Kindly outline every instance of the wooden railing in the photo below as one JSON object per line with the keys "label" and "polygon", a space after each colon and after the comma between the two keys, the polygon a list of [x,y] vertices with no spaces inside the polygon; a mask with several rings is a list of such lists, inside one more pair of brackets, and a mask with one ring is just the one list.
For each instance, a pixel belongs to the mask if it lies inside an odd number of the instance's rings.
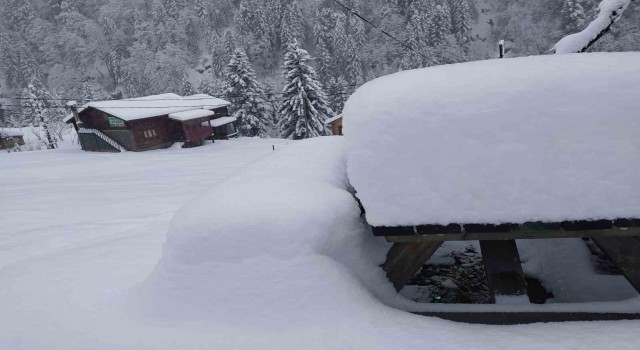
{"label": "wooden railing", "polygon": [[79,134],[92,134],[98,137],[120,152],[126,152],[127,150],[121,145],[110,137],[105,134],[102,132],[96,129],[83,128],[79,128],[78,131]]}

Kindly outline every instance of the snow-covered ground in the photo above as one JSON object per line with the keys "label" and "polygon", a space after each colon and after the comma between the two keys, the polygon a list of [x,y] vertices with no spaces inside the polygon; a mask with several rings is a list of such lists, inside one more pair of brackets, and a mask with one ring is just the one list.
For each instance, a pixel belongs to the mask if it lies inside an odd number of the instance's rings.
{"label": "snow-covered ground", "polygon": [[501,327],[464,325],[409,314],[395,307],[411,307],[411,303],[394,293],[378,266],[388,246],[383,241],[374,239],[360,218],[358,207],[348,190],[341,138],[324,138],[302,142],[244,139],[222,142],[195,149],[173,149],[142,153],[106,154],[86,153],[73,149],[0,155],[0,349],[417,349],[421,348],[456,349],[638,349],[640,322],[605,322]]}

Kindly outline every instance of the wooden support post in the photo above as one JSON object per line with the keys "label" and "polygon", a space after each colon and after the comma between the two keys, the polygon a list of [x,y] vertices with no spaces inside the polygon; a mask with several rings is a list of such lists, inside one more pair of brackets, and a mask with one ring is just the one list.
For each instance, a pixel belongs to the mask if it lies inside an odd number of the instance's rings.
{"label": "wooden support post", "polygon": [[615,262],[622,271],[624,275],[634,288],[640,293],[640,237],[592,237],[592,239],[600,248],[607,255]]}
{"label": "wooden support post", "polygon": [[387,273],[387,277],[393,284],[396,290],[400,291],[406,284],[420,269],[426,262],[437,250],[442,244],[442,242],[427,242],[423,243],[398,243],[394,244],[387,255],[387,259],[383,266],[384,271]]}
{"label": "wooden support post", "polygon": [[486,272],[489,290],[495,303],[496,296],[521,296],[526,295],[527,290],[526,283],[519,256],[515,240],[505,240],[501,241],[480,241],[482,257]]}

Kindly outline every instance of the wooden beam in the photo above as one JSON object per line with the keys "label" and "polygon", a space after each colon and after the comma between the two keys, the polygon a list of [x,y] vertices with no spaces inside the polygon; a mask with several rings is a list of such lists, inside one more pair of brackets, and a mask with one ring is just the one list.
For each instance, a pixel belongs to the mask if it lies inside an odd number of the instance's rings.
{"label": "wooden beam", "polygon": [[604,230],[594,230],[568,231],[563,229],[544,231],[513,230],[509,232],[481,232],[445,234],[434,234],[406,236],[386,236],[387,241],[394,243],[422,243],[429,242],[462,241],[487,240],[535,239],[564,238],[597,237],[621,237],[640,236],[640,227],[619,228],[616,227]]}
{"label": "wooden beam", "polygon": [[634,288],[640,293],[640,237],[593,237],[592,239],[600,248],[607,255],[615,262],[622,271],[624,275]]}
{"label": "wooden beam", "polygon": [[494,302],[497,296],[526,296],[527,292],[527,287],[518,252],[515,240],[504,240],[500,241],[480,241],[482,257],[487,277],[488,286]]}
{"label": "wooden beam", "polygon": [[386,262],[382,266],[384,270],[387,274],[387,278],[392,282],[396,290],[400,291],[415,275],[426,262],[437,250],[442,244],[442,242],[426,242],[424,243],[400,243],[394,244],[388,253]]}

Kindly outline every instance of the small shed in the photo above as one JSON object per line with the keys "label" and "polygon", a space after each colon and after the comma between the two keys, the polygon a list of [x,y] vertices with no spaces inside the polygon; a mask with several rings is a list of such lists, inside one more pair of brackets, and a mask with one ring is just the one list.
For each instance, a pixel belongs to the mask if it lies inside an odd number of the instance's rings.
{"label": "small shed", "polygon": [[10,149],[18,145],[20,146],[25,144],[23,134],[19,132],[7,130],[0,130],[0,149]]}
{"label": "small shed", "polygon": [[79,139],[83,149],[87,151],[109,152],[130,151],[144,151],[169,147],[176,142],[183,142],[185,147],[192,147],[201,145],[207,140],[228,138],[226,134],[217,135],[209,122],[229,117],[228,108],[230,102],[204,94],[185,96],[169,93],[165,94],[123,100],[101,101],[91,102],[77,109],[71,104],[72,113],[64,121],[73,124],[79,135]]}
{"label": "small shed", "polygon": [[337,136],[343,136],[343,116],[344,115],[340,114],[325,121],[325,125],[329,126],[331,127],[332,135]]}
{"label": "small shed", "polygon": [[[490,291],[497,302],[504,296],[526,297],[528,292],[515,241],[519,239],[589,237],[619,266],[630,283],[640,292],[640,126],[640,64],[640,53],[601,53],[494,60],[434,67],[397,73],[365,84],[347,102],[344,113],[349,115],[350,131],[346,138],[348,175],[374,234],[394,243],[383,267],[389,279],[400,291],[444,241],[479,240]],[[562,320],[556,315],[539,320]]]}

